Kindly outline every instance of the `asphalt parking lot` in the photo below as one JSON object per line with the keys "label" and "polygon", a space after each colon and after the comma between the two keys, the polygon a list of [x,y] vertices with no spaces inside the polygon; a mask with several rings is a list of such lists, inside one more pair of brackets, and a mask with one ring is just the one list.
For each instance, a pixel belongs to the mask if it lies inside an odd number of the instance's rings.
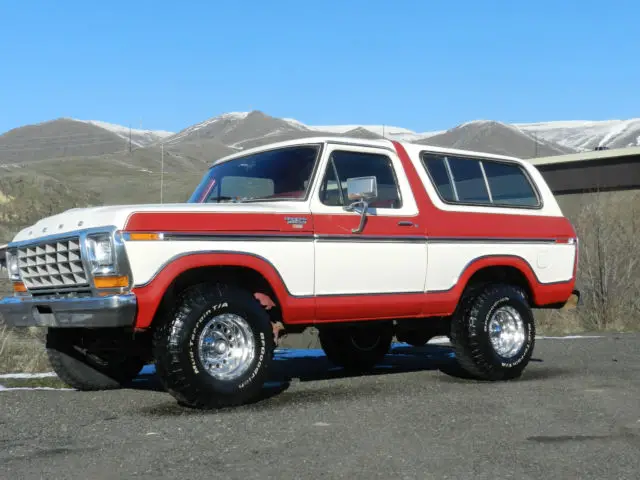
{"label": "asphalt parking lot", "polygon": [[456,377],[451,372],[450,348],[433,344],[419,349],[398,347],[372,376],[345,377],[316,352],[298,352],[280,357],[273,375],[275,383],[266,388],[265,398],[255,404],[227,410],[204,412],[184,409],[158,387],[153,377],[141,377],[132,388],[112,392],[84,393],[74,391],[0,390],[0,477],[9,479],[216,478],[292,478],[497,479],[638,478],[640,463],[640,334],[619,334],[602,338],[538,339],[532,363],[520,380],[507,383],[474,382]]}

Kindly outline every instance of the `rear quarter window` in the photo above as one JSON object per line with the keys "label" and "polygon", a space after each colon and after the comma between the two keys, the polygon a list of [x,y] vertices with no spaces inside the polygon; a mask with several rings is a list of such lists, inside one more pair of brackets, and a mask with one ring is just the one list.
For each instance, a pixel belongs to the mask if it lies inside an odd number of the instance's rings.
{"label": "rear quarter window", "polygon": [[422,163],[438,193],[443,201],[454,204],[505,207],[538,208],[542,205],[540,199],[529,177],[522,166],[511,162],[488,159],[439,154],[423,152],[421,156]]}
{"label": "rear quarter window", "polygon": [[536,207],[540,204],[539,200],[529,180],[521,167],[517,165],[488,161],[482,161],[483,165],[494,203],[506,205]]}

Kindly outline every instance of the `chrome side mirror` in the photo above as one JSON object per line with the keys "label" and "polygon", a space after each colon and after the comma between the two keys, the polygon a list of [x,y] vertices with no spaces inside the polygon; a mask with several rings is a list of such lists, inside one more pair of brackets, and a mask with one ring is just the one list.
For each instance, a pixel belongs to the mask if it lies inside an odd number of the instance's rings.
{"label": "chrome side mirror", "polygon": [[368,206],[371,201],[376,199],[378,195],[377,188],[377,180],[375,176],[347,178],[347,198],[352,202],[344,208],[348,211],[353,211],[360,206],[362,209],[360,223],[357,229],[352,229],[352,233],[361,233],[365,225]]}

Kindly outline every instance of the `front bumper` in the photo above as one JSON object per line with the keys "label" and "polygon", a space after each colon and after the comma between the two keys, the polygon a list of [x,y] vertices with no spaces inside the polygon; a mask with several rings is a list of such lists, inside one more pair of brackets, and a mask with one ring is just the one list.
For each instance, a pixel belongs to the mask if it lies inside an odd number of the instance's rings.
{"label": "front bumper", "polygon": [[7,325],[17,327],[29,327],[33,326],[50,327],[130,327],[134,325],[137,309],[136,298],[134,294],[124,294],[99,297],[67,298],[53,298],[41,299],[25,296],[5,297],[0,300],[0,312]]}

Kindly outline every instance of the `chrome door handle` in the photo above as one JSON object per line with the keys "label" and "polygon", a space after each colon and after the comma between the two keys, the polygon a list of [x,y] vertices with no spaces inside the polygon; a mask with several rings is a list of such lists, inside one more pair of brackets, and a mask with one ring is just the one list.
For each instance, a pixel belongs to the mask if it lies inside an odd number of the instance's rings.
{"label": "chrome door handle", "polygon": [[409,221],[399,221],[398,224],[398,226],[413,226],[413,223]]}

